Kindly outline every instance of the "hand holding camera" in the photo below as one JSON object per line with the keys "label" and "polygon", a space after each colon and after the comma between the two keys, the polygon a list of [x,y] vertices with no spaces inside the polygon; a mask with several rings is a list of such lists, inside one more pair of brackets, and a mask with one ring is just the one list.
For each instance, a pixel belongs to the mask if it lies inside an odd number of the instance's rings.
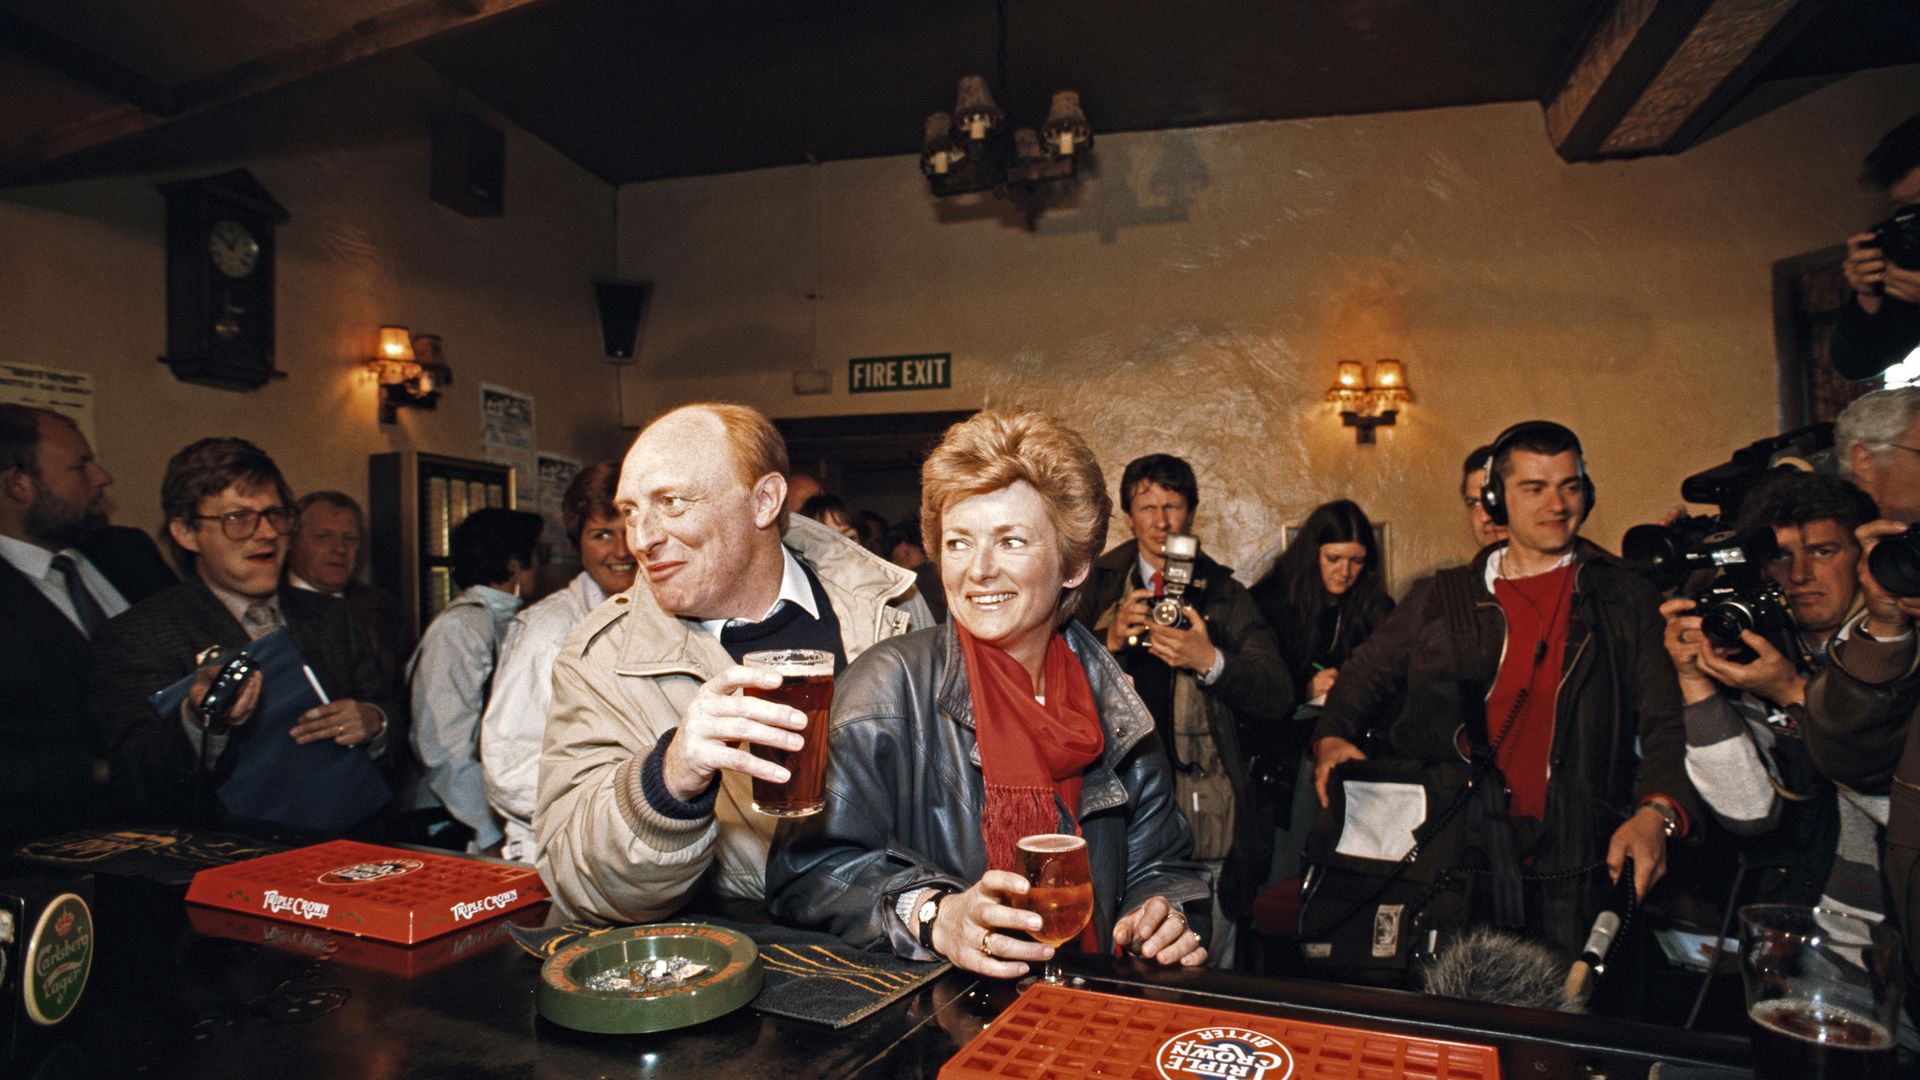
{"label": "hand holding camera", "polygon": [[1172,668],[1204,673],[1211,668],[1216,658],[1216,650],[1211,642],[1205,621],[1193,607],[1184,605],[1179,608],[1177,621],[1172,625],[1158,623],[1158,612],[1154,613],[1156,624],[1144,645],[1152,655]]}
{"label": "hand holding camera", "polygon": [[1855,533],[1865,554],[1858,564],[1858,574],[1868,613],[1866,631],[1875,638],[1892,638],[1908,632],[1916,619],[1920,619],[1920,527],[1883,519],[1860,526]]}
{"label": "hand holding camera", "polygon": [[1883,297],[1888,296],[1911,303],[1920,303],[1920,205],[1903,206],[1891,216],[1868,230],[1848,238],[1848,255],[1843,265],[1843,271],[1863,310],[1870,314],[1877,314]]}
{"label": "hand holding camera", "polygon": [[187,693],[189,707],[202,728],[216,734],[247,721],[258,704],[263,678],[246,653],[240,653],[230,656],[213,656],[197,671]]}

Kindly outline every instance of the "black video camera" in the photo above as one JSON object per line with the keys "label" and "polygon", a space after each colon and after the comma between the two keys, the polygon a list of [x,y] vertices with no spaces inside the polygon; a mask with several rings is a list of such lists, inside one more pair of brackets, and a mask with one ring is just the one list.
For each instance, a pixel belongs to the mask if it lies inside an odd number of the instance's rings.
{"label": "black video camera", "polygon": [[[1164,545],[1163,594],[1153,600],[1149,608],[1149,620],[1156,625],[1184,629],[1192,626],[1183,609],[1187,606],[1186,593],[1194,584],[1194,566],[1198,551],[1198,541],[1194,536],[1183,534],[1168,534]],[[1127,644],[1131,647],[1147,647],[1151,641],[1151,627],[1129,636]]]}
{"label": "black video camera", "polygon": [[1920,203],[1899,207],[1892,216],[1872,226],[1873,244],[1889,262],[1904,269],[1920,271]]}
{"label": "black video camera", "polygon": [[1699,582],[1686,596],[1695,602],[1703,633],[1711,643],[1730,649],[1732,658],[1745,663],[1756,655],[1742,644],[1741,631],[1750,630],[1766,638],[1790,658],[1798,653],[1793,636],[1795,625],[1784,591],[1762,571],[1779,553],[1771,528],[1762,526],[1738,534],[1715,516],[1684,516],[1668,526],[1640,525],[1628,530],[1622,541],[1622,555],[1663,591],[1679,588],[1693,578]]}

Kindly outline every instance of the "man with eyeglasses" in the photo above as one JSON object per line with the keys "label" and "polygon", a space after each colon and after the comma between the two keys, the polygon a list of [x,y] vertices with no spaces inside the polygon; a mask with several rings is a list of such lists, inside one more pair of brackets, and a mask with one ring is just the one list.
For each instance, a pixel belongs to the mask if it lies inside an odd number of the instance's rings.
{"label": "man with eyeglasses", "polygon": [[0,682],[9,688],[0,713],[0,851],[31,838],[107,820],[113,809],[107,796],[105,744],[85,722],[90,637],[114,614],[177,581],[150,538],[136,529],[110,525],[105,494],[114,479],[95,459],[88,441],[70,418],[50,410],[0,403]]}
{"label": "man with eyeglasses", "polygon": [[[1835,422],[1835,451],[1843,468],[1878,505],[1881,518],[1855,531],[1863,549],[1857,570],[1866,610],[1841,628],[1829,650],[1829,664],[1807,686],[1807,746],[1815,764],[1832,780],[1868,794],[1889,796],[1882,867],[1895,922],[1909,943],[1920,930],[1920,725],[1912,722],[1920,703],[1920,656],[1915,653],[1915,622],[1920,619],[1920,597],[1901,597],[1877,582],[1869,564],[1876,545],[1894,538],[1920,519],[1920,387],[1902,387],[1869,393],[1852,403]],[[1920,1014],[1920,949],[1908,949],[1910,1014]]]}
{"label": "man with eyeglasses", "polygon": [[[383,677],[347,603],[281,584],[294,515],[291,492],[269,455],[239,438],[210,438],[191,444],[171,458],[162,481],[162,506],[175,556],[188,571],[187,581],[140,602],[108,623],[94,640],[93,718],[109,739],[113,784],[138,814],[151,818],[188,821],[202,803],[202,761],[211,762],[214,780],[223,774],[234,737],[209,728],[199,709],[219,663],[203,660],[215,645],[230,652],[284,625],[329,700],[303,714],[288,736],[300,744],[326,740],[384,755],[389,715],[397,715],[397,687]],[[177,714],[162,717],[148,704],[148,696],[198,668],[196,677]],[[225,720],[237,728],[252,719],[261,692],[257,672],[241,690]]]}

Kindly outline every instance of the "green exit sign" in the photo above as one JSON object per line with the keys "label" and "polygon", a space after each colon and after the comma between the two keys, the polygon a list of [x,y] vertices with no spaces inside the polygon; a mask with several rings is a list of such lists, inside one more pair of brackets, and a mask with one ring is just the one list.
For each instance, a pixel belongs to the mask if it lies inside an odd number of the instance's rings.
{"label": "green exit sign", "polygon": [[946,389],[951,387],[951,355],[947,353],[860,358],[849,360],[848,393],[866,393],[908,390]]}

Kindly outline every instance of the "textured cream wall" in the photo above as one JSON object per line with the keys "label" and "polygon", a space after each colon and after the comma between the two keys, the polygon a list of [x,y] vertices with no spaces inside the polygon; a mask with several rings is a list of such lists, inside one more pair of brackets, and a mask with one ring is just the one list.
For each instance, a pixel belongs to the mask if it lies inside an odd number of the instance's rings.
{"label": "textured cream wall", "polygon": [[[622,417],[634,425],[677,403],[712,394],[747,401],[779,417],[1028,405],[1055,412],[1087,434],[1111,474],[1140,452],[1173,451],[1196,464],[1203,492],[1199,529],[1210,549],[1250,578],[1277,552],[1281,528],[1323,501],[1348,494],[1392,527],[1394,583],[1467,552],[1465,526],[1454,494],[1459,458],[1510,422],[1539,414],[1565,421],[1583,433],[1601,497],[1589,534],[1607,544],[1677,499],[1678,479],[1777,427],[1769,269],[1774,260],[1833,244],[1883,211],[1854,181],[1860,157],[1882,132],[1920,108],[1920,68],[1863,73],[1820,88],[1677,157],[1570,167],[1551,152],[1537,105],[1518,104],[1099,137],[1099,176],[1030,234],[990,199],[935,201],[908,156],[624,186],[620,193],[623,272],[656,283],[638,364],[622,370]],[[1322,399],[1338,358],[1403,358],[1418,400],[1374,447],[1358,448]],[[847,358],[928,351],[954,354],[954,389],[848,396]],[[794,398],[789,373],[815,360],[834,374],[833,395]]]}
{"label": "textured cream wall", "polygon": [[[590,280],[604,269],[611,227],[611,189],[540,142],[508,124],[505,217],[470,219],[429,201],[427,132],[386,141],[209,165],[187,172],[0,190],[0,354],[14,360],[87,371],[95,376],[97,454],[115,475],[116,521],[150,529],[159,525],[158,485],[167,457],[194,438],[216,434],[247,437],[273,454],[297,492],[329,485],[365,498],[368,455],[406,447],[468,457],[480,457],[479,383],[486,381],[535,394],[540,446],[591,461],[624,448],[615,405],[616,377],[602,355]],[[164,352],[164,204],[154,184],[180,175],[207,176],[235,165],[246,166],[293,215],[278,231],[278,366],[288,376],[245,394],[180,383],[156,358]],[[354,361],[371,355],[376,326],[387,321],[442,334],[456,379],[433,412],[403,411],[395,427],[377,425],[374,383]]]}

